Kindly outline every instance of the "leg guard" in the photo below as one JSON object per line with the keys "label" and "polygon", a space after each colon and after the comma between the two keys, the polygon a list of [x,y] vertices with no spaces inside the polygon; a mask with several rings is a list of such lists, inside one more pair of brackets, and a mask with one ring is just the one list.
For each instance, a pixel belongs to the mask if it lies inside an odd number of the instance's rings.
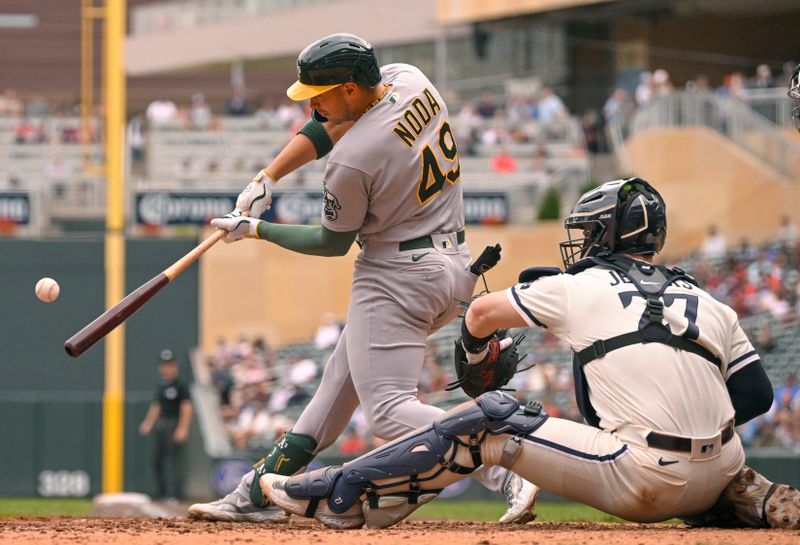
{"label": "leg guard", "polygon": [[[480,445],[487,435],[507,434],[511,436],[508,452],[504,451],[499,464],[511,466],[519,451],[520,437],[529,434],[543,424],[548,417],[537,402],[521,408],[517,400],[505,393],[494,391],[482,395],[475,401],[458,407],[442,415],[429,427],[415,431],[338,468],[326,468],[290,478],[285,483],[284,492],[295,500],[310,500],[304,516],[314,516],[320,501],[326,498],[326,509],[335,514],[343,514],[365,495],[364,512],[368,527],[387,527],[401,520],[420,505],[434,498],[444,487],[458,478],[440,478],[444,472],[466,475],[482,465]],[[460,456],[461,463],[456,461],[461,446],[468,450],[469,457]]]}
{"label": "leg guard", "polygon": [[253,467],[255,474],[250,490],[250,499],[254,506],[262,507],[266,505],[265,498],[259,484],[260,477],[268,473],[272,473],[284,475],[292,475],[307,465],[313,458],[317,443],[315,439],[307,435],[294,433],[290,431],[285,433],[274,442],[273,448],[267,455],[256,462]]}

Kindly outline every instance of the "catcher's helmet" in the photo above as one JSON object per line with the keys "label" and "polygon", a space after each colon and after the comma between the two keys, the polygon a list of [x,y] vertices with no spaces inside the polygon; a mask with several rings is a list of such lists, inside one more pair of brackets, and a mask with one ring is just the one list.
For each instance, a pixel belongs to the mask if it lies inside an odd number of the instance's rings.
{"label": "catcher's helmet", "polygon": [[368,87],[375,87],[381,80],[380,68],[372,46],[366,41],[352,34],[338,33],[325,37],[307,46],[299,55],[297,60],[298,80],[286,91],[289,98],[298,101],[311,98],[344,83],[353,82]]}
{"label": "catcher's helmet", "polygon": [[800,131],[800,63],[794,70],[790,82],[787,95],[795,102],[795,106],[792,111],[792,118],[798,130]]}
{"label": "catcher's helmet", "polygon": [[[560,244],[561,255],[566,268],[579,259],[589,256],[600,256],[622,253],[637,255],[653,255],[662,249],[666,236],[666,206],[659,193],[645,180],[638,177],[608,182],[582,195],[569,217],[565,221],[568,239]],[[571,233],[572,229],[580,229],[582,233],[574,239]]]}

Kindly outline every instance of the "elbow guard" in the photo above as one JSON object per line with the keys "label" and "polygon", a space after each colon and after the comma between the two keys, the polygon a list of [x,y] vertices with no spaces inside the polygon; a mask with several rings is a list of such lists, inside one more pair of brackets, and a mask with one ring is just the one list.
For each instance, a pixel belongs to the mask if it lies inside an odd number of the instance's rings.
{"label": "elbow guard", "polygon": [[317,159],[322,158],[330,152],[333,146],[333,142],[323,124],[313,119],[305,124],[302,128],[300,128],[297,134],[302,134],[309,138],[316,149]]}

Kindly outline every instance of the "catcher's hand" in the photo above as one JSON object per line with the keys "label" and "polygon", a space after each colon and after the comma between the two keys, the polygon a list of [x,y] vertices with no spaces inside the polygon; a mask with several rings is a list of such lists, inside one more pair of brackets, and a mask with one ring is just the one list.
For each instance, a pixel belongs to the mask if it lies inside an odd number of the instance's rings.
{"label": "catcher's hand", "polygon": [[512,337],[508,336],[508,330],[497,330],[488,343],[477,352],[470,352],[465,349],[461,338],[455,341],[455,366],[458,379],[450,383],[444,388],[448,391],[461,387],[470,397],[475,398],[488,391],[502,389],[515,374],[519,362],[522,358],[518,352],[517,347],[524,338],[524,334],[518,333]]}
{"label": "catcher's hand", "polygon": [[258,219],[263,213],[270,209],[272,198],[272,190],[276,183],[262,169],[242,191],[237,197],[235,213],[248,213],[250,217]]}

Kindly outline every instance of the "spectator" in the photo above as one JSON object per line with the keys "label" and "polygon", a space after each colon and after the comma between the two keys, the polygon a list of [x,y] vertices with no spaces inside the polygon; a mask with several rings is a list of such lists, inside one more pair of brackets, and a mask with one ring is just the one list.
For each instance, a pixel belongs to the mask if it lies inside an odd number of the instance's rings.
{"label": "spectator", "polygon": [[653,97],[654,89],[653,74],[649,71],[642,71],[639,76],[639,83],[636,87],[634,97],[636,105],[641,107],[650,102]]}
{"label": "spectator", "polygon": [[19,118],[23,116],[24,106],[22,102],[18,97],[17,92],[13,89],[7,88],[0,97],[0,117],[8,117]]}
{"label": "spectator", "polygon": [[248,114],[249,110],[249,105],[243,88],[239,86],[235,86],[233,90],[233,95],[226,100],[225,109],[226,113],[231,116],[243,116]]}
{"label": "spectator", "polygon": [[798,233],[796,226],[788,214],[783,214],[781,220],[781,226],[778,232],[777,237],[778,242],[785,244],[793,244],[796,242]]}
{"label": "spectator", "polygon": [[517,163],[515,158],[510,154],[509,154],[507,149],[504,145],[500,145],[497,153],[493,155],[490,161],[490,167],[493,172],[503,174],[516,172],[517,168]]}
{"label": "spectator", "polygon": [[322,323],[318,328],[315,334],[313,342],[315,348],[319,350],[326,349],[334,346],[338,340],[341,333],[342,328],[336,319],[336,315],[330,312],[326,312],[322,318]]}
{"label": "spectator", "polygon": [[309,357],[296,356],[290,364],[288,377],[290,382],[296,386],[301,386],[310,382],[318,375],[318,367],[315,361]]}
{"label": "spectator", "polygon": [[536,147],[534,151],[532,163],[532,172],[548,172],[548,159],[551,157],[545,142],[540,142]]}
{"label": "spectator", "polygon": [[274,103],[270,100],[264,99],[261,105],[255,113],[254,116],[258,123],[259,127],[264,128],[270,128],[274,122],[275,116],[275,108]]}
{"label": "spectator", "polygon": [[633,112],[634,106],[627,91],[621,88],[616,88],[605,103],[603,107],[603,114],[606,122],[611,123],[617,121],[625,122]]}
{"label": "spectator", "polygon": [[761,64],[757,66],[755,75],[749,82],[751,88],[759,89],[763,89],[775,87],[775,82],[772,75],[772,71],[769,65],[765,64]]}
{"label": "spectator", "polygon": [[133,161],[139,161],[143,160],[145,151],[146,141],[144,117],[140,114],[134,115],[129,124],[129,135],[128,142],[131,148],[131,157]]}
{"label": "spectator", "polygon": [[168,123],[174,121],[178,118],[178,110],[174,102],[168,99],[156,99],[147,106],[146,115],[148,122],[155,124]]}
{"label": "spectator", "polygon": [[795,372],[789,372],[786,376],[783,384],[775,389],[775,401],[777,410],[791,408],[797,404],[798,400],[800,400],[800,386],[797,382],[797,378]]}
{"label": "spectator", "polygon": [[[242,405],[235,420],[228,429],[235,446],[242,449],[252,446],[259,447],[270,443],[275,436],[274,423],[268,407],[269,396],[263,384],[251,384],[244,387]],[[254,441],[257,445],[251,445]]]}
{"label": "spectator", "polygon": [[597,112],[593,110],[590,110],[581,117],[581,126],[587,150],[592,154],[598,154],[601,150],[601,142],[600,137],[601,133],[600,128],[600,118]]}
{"label": "spectator", "polygon": [[362,454],[366,450],[367,444],[363,437],[355,430],[351,429],[347,429],[345,432],[344,439],[340,445],[339,451],[342,456],[354,456]]}
{"label": "spectator", "polygon": [[192,129],[203,131],[210,130],[212,124],[213,118],[210,106],[206,102],[202,93],[196,93],[192,96],[191,105],[189,109],[189,118]]}
{"label": "spectator", "polygon": [[47,101],[40,94],[33,94],[28,102],[26,110],[26,117],[30,119],[42,121],[49,114],[49,109]]}
{"label": "spectator", "polygon": [[544,124],[549,124],[563,119],[569,115],[561,98],[556,95],[551,86],[543,86],[537,106],[537,117],[540,122]]}
{"label": "spectator", "polygon": [[656,97],[666,96],[672,93],[674,89],[672,82],[671,82],[669,73],[663,69],[657,69],[653,74],[653,95]]}
{"label": "spectator", "polygon": [[476,111],[480,118],[486,120],[494,118],[497,108],[493,94],[489,92],[484,92],[481,96],[477,106]]}
{"label": "spectator", "polygon": [[707,234],[700,248],[700,253],[702,257],[711,260],[721,259],[725,255],[726,249],[726,242],[724,237],[719,231],[716,225],[711,224],[708,228]]}

